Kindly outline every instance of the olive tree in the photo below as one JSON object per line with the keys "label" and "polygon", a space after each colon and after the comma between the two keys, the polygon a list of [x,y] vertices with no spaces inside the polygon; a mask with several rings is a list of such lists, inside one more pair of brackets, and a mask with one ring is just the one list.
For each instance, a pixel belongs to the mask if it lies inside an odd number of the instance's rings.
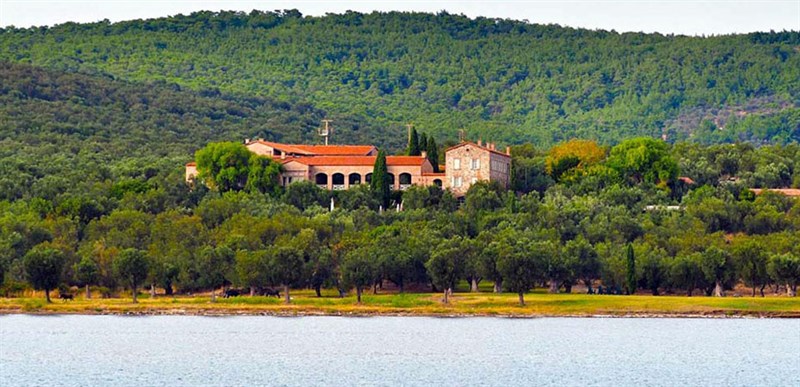
{"label": "olive tree", "polygon": [[58,286],[61,280],[62,272],[65,260],[64,253],[60,250],[44,245],[38,245],[25,254],[23,261],[24,268],[28,280],[33,287],[38,290],[44,290],[47,303],[51,303],[50,295],[50,291]]}
{"label": "olive tree", "polygon": [[429,275],[434,285],[443,289],[444,296],[443,303],[449,303],[449,295],[462,274],[465,267],[465,259],[463,240],[459,237],[455,237],[441,242],[432,254],[430,258],[425,265]]}
{"label": "olive tree", "polygon": [[342,283],[347,288],[356,288],[357,303],[361,305],[361,299],[364,288],[369,286],[373,282],[376,275],[377,265],[371,253],[371,249],[367,247],[359,247],[347,252],[341,267]]}
{"label": "olive tree", "polygon": [[94,260],[87,256],[85,256],[74,266],[74,270],[77,281],[85,287],[86,299],[91,299],[91,295],[90,286],[97,283],[99,276],[98,267]]}
{"label": "olive tree", "polygon": [[795,297],[797,293],[797,287],[800,282],[800,257],[790,253],[779,255],[772,255],[768,264],[768,271],[773,279],[778,283],[785,283],[787,290],[787,295],[790,297]]}
{"label": "olive tree", "polygon": [[137,303],[137,293],[139,285],[147,278],[149,270],[149,261],[145,252],[137,249],[131,248],[121,251],[114,261],[114,271],[119,279],[124,283],[128,285],[132,292],[133,303]]}

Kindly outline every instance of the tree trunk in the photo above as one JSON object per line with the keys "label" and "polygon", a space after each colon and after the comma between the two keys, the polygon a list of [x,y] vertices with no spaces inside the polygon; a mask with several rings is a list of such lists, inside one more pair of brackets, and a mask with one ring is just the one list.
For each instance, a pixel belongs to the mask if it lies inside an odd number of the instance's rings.
{"label": "tree trunk", "polygon": [[46,303],[52,303],[51,298],[50,300],[49,289],[45,289]]}
{"label": "tree trunk", "polygon": [[502,281],[500,280],[494,282],[493,292],[496,293],[501,293],[502,289]]}
{"label": "tree trunk", "polygon": [[173,291],[171,282],[164,286],[165,291],[165,295],[169,296],[173,296]]}
{"label": "tree trunk", "polygon": [[156,296],[156,292],[155,285],[153,284],[151,284],[150,290],[151,298],[155,298]]}
{"label": "tree trunk", "polygon": [[762,298],[765,297],[764,292],[764,290],[766,286],[766,284],[762,284],[762,286],[760,288],[760,294]]}
{"label": "tree trunk", "polygon": [[445,288],[443,293],[444,295],[443,303],[446,304],[450,303],[449,302],[448,296],[449,290],[448,288]]}
{"label": "tree trunk", "polygon": [[721,281],[717,280],[715,283],[714,294],[715,297],[724,297],[724,290]]}
{"label": "tree trunk", "polygon": [[316,286],[315,284],[315,289],[316,297],[321,297],[321,285],[317,284]]}
{"label": "tree trunk", "polygon": [[287,305],[288,304],[291,302],[290,300],[289,285],[284,285],[283,287],[285,292],[284,301]]}
{"label": "tree trunk", "polygon": [[519,292],[518,294],[520,305],[521,306],[525,306],[524,297],[524,292]]}
{"label": "tree trunk", "polygon": [[91,299],[91,294],[90,287],[87,283],[85,286],[86,298],[87,300]]}
{"label": "tree trunk", "polygon": [[479,292],[478,283],[478,282],[476,278],[472,278],[471,281],[470,292]]}
{"label": "tree trunk", "polygon": [[254,286],[250,286],[250,297],[256,296],[255,295],[255,288]]}
{"label": "tree trunk", "polygon": [[132,302],[134,303],[138,303],[137,296],[137,286],[133,285],[135,286],[132,286]]}
{"label": "tree trunk", "polygon": [[362,289],[359,285],[357,288],[356,286],[357,300],[357,304],[361,305],[362,303],[361,299],[362,293]]}
{"label": "tree trunk", "polygon": [[571,293],[572,288],[572,284],[566,284],[564,285],[565,289],[565,293]]}
{"label": "tree trunk", "polygon": [[214,303],[216,302],[216,297],[215,288],[212,288],[211,295],[211,302]]}
{"label": "tree trunk", "polygon": [[792,297],[796,297],[797,284],[791,284],[787,283],[786,285],[787,289],[787,296]]}
{"label": "tree trunk", "polygon": [[399,285],[399,293],[404,293],[404,281],[398,281],[400,282]]}
{"label": "tree trunk", "polygon": [[558,283],[555,279],[551,278],[549,282],[549,293],[557,293],[559,292],[559,288]]}
{"label": "tree trunk", "polygon": [[688,289],[688,293],[687,296],[690,297],[691,297],[693,292],[693,288],[689,288],[691,289]]}

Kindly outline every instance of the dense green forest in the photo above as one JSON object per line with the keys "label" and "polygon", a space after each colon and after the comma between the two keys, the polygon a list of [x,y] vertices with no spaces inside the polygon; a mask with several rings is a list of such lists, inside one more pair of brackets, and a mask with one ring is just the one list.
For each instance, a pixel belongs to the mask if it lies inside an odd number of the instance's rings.
{"label": "dense green forest", "polygon": [[[548,287],[551,292],[569,291],[577,284],[616,294],[636,292],[721,295],[728,291],[763,295],[767,291],[795,294],[800,272],[800,201],[771,191],[755,196],[747,187],[758,181],[783,185],[800,183],[800,145],[769,147],[681,144],[674,147],[655,139],[635,137],[609,149],[587,140],[573,140],[544,151],[527,144],[513,148],[513,192],[485,182],[472,185],[461,205],[449,192],[431,185],[390,193],[390,210],[402,203],[403,211],[380,211],[381,192],[366,185],[343,191],[323,191],[311,182],[296,182],[285,188],[267,180],[277,171],[275,162],[248,152],[242,143],[213,143],[198,152],[201,180],[190,186],[174,175],[147,175],[147,166],[128,177],[89,183],[87,192],[51,192],[0,203],[0,262],[5,294],[13,295],[26,288],[52,289],[58,286],[91,286],[107,297],[123,288],[158,287],[166,293],[211,290],[226,286],[249,288],[256,292],[282,286],[287,296],[290,288],[335,288],[342,293],[391,283],[400,289],[456,289],[465,282],[474,290],[482,280],[495,284],[495,290],[523,294],[534,287]],[[697,183],[678,177],[680,168],[696,172]]]}
{"label": "dense green forest", "polygon": [[[207,96],[236,95],[239,101],[260,97],[297,106],[311,106],[335,121],[345,140],[361,141],[378,140],[376,145],[397,149],[406,122],[412,121],[441,141],[452,138],[458,128],[465,128],[470,137],[509,143],[533,142],[545,147],[572,137],[594,139],[608,145],[633,136],[667,137],[670,142],[686,140],[703,143],[746,141],[756,143],[785,144],[800,139],[800,31],[705,37],[694,37],[578,29],[508,20],[467,17],[445,13],[355,13],[308,18],[293,10],[276,12],[202,12],[159,19],[85,24],[68,23],[50,28],[0,29],[0,60],[67,72],[146,84],[158,82],[166,88],[186,88]],[[287,130],[271,121],[249,125],[248,133],[283,134]],[[309,132],[290,132],[289,138],[313,139]]]}
{"label": "dense green forest", "polygon": [[[625,292],[712,294],[748,286],[752,292],[793,290],[800,279],[800,201],[769,192],[756,197],[748,188],[800,188],[800,36],[796,31],[701,38],[595,31],[441,14],[373,13],[302,17],[296,10],[274,13],[201,13],[154,20],[1,30],[0,39],[0,291],[12,295],[24,289],[91,285],[109,297],[123,288],[153,285],[166,291],[191,292],[229,286],[261,288],[281,286],[350,289],[385,283],[443,290],[468,282],[491,281],[501,290],[523,293],[536,285],[567,292],[577,283]],[[405,123],[409,121],[438,144],[440,160],[462,126],[470,137],[513,144],[512,191],[487,184],[475,184],[461,205],[446,191],[424,186],[385,194],[367,186],[343,192],[326,192],[303,182],[284,188],[275,185],[276,165],[244,155],[233,184],[185,184],[182,166],[208,143],[258,137],[287,142],[316,142],[315,128],[324,117],[334,119],[336,143],[373,143],[392,154],[405,149]],[[378,211],[381,201],[403,203],[404,212]],[[243,147],[230,142],[218,149]]]}

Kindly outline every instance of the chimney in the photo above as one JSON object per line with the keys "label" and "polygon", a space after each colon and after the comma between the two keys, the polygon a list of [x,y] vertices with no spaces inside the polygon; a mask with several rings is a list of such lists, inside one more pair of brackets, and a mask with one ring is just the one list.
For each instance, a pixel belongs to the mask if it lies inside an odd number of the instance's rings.
{"label": "chimney", "polygon": [[478,139],[477,144],[479,147],[482,146],[482,140],[480,139]]}
{"label": "chimney", "polygon": [[488,143],[488,149],[490,150],[494,150],[495,148],[495,144],[493,143]]}
{"label": "chimney", "polygon": [[427,151],[423,151],[425,150],[421,151],[420,157],[424,159],[428,158],[427,157]]}
{"label": "chimney", "polygon": [[281,151],[281,160],[287,159],[286,158],[286,153],[285,151]]}
{"label": "chimney", "polygon": [[506,155],[511,156],[511,148],[512,147],[508,146],[506,148]]}

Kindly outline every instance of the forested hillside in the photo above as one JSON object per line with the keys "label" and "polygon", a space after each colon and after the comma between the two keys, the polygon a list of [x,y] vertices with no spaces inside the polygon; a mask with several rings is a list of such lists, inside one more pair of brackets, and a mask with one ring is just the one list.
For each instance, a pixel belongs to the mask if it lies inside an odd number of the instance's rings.
{"label": "forested hillside", "polygon": [[[345,135],[340,141],[376,142],[399,150],[403,140],[404,124],[410,120],[442,141],[455,137],[457,128],[466,128],[469,136],[510,143],[532,142],[545,147],[571,137],[590,138],[609,145],[636,135],[709,143],[744,141],[780,144],[800,140],[800,31],[709,37],[695,37],[585,30],[482,18],[474,19],[449,14],[387,13],[330,15],[323,17],[304,17],[296,11],[253,13],[206,12],[142,21],[84,24],[69,23],[51,28],[8,29],[0,30],[0,60],[37,66],[60,72],[92,74],[104,85],[112,79],[127,82],[121,88],[135,94],[172,93],[202,102],[195,113],[193,103],[179,104],[178,111],[192,112],[188,125],[210,125],[211,130],[232,130],[223,136],[229,139],[245,134],[311,141],[310,119],[328,115]],[[163,139],[175,140],[194,132],[180,125],[182,114],[171,112],[173,118],[181,117]],[[287,109],[303,116],[301,125],[285,120]],[[215,111],[236,105],[235,110],[215,119]],[[163,125],[148,126],[150,130],[171,127],[167,117]],[[276,116],[264,104],[278,106]],[[150,88],[156,82],[155,90],[137,91],[136,87]],[[106,125],[101,130],[113,134],[115,129]],[[38,133],[51,134],[44,125]]]}
{"label": "forested hillside", "polygon": [[[54,200],[56,194],[86,194],[96,182],[129,178],[148,179],[158,174],[172,174],[172,181],[180,183],[179,170],[184,163],[192,159],[195,150],[210,141],[259,136],[287,142],[309,141],[324,113],[306,104],[293,105],[263,97],[241,97],[205,92],[196,92],[160,82],[133,84],[100,76],[93,76],[42,69],[29,66],[0,63],[0,199],[14,200],[27,194]],[[343,120],[342,124],[352,128],[363,128],[364,135],[354,130],[337,132],[337,137],[345,141],[377,141],[377,132],[361,122]]]}

